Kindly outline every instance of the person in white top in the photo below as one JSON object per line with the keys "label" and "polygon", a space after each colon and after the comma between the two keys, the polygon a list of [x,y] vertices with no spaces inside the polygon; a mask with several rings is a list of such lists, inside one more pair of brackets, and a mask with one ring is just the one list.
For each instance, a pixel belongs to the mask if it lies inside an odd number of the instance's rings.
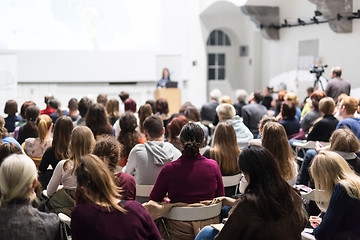
{"label": "person in white top", "polygon": [[65,160],[61,160],[57,165],[47,187],[47,192],[49,196],[52,196],[57,190],[61,182],[65,190],[76,190],[77,184],[75,173],[77,167],[80,161],[80,157],[91,153],[93,148],[95,144],[95,140],[92,131],[88,127],[84,126],[79,126],[74,128],[71,135],[70,152],[70,158]]}

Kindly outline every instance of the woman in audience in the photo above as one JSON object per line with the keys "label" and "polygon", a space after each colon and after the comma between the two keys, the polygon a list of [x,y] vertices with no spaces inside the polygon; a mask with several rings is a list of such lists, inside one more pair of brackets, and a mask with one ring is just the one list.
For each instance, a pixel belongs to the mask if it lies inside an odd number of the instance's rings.
{"label": "woman in audience", "polygon": [[288,139],[291,139],[293,135],[294,136],[299,133],[300,127],[300,123],[299,119],[296,115],[296,110],[295,106],[292,102],[284,101],[283,101],[280,114],[281,118],[280,124],[284,126]]}
{"label": "woman in audience", "polygon": [[13,143],[6,143],[4,144],[0,144],[0,166],[4,159],[10,155],[15,153],[17,154],[21,154],[23,153],[19,146]]}
{"label": "woman in audience", "polygon": [[275,112],[274,116],[276,116],[280,113],[281,109],[282,102],[283,102],[287,92],[286,90],[280,90],[278,93],[278,99],[276,100],[274,108],[275,108]]}
{"label": "woman in audience", "polygon": [[37,181],[36,176],[37,176],[35,163],[30,158],[22,154],[13,154],[5,159],[0,168],[0,187],[1,191],[0,208],[0,239],[23,239],[42,240],[55,239],[58,233],[60,226],[58,216],[52,213],[49,214],[41,212],[31,206],[32,201],[36,198],[34,191]]}
{"label": "woman in audience", "polygon": [[180,133],[180,140],[184,150],[181,157],[175,161],[167,163],[161,170],[151,193],[148,199],[158,202],[162,202],[167,192],[170,199],[171,203],[181,202],[188,203],[195,203],[204,200],[210,200],[216,197],[224,196],[224,189],[220,169],[217,163],[200,155],[199,150],[204,141],[204,133],[201,127],[193,123],[187,123],[182,129]]}
{"label": "woman in audience", "polygon": [[118,192],[121,194],[122,199],[127,200],[135,200],[136,194],[136,185],[134,177],[126,173],[121,172],[117,171],[117,167],[120,155],[120,145],[116,138],[112,136],[105,136],[97,140],[92,153],[99,157],[103,162],[107,164],[109,170],[114,177],[114,181],[116,185],[122,189]]}
{"label": "woman in audience", "polygon": [[172,120],[168,125],[169,138],[168,141],[169,142],[175,147],[181,151],[183,150],[179,137],[180,132],[183,126],[189,122],[189,121],[186,117],[182,115],[175,116]]}
{"label": "woman in audience", "polygon": [[25,153],[29,156],[33,158],[41,158],[47,149],[47,148],[51,146],[52,142],[51,132],[53,124],[51,118],[47,115],[44,114],[39,116],[36,121],[36,126],[38,133],[38,137],[36,138],[28,138],[25,140],[24,149]]}
{"label": "woman in audience", "polygon": [[141,106],[140,107],[138,111],[139,123],[139,129],[140,137],[144,139],[146,139],[145,137],[143,124],[146,118],[154,113],[152,113],[152,108],[150,104],[146,104]]}
{"label": "woman in audience", "polygon": [[72,239],[76,240],[81,239],[89,239],[87,240],[98,239],[106,240],[115,239],[158,239],[162,239],[154,222],[148,212],[137,201],[120,201],[121,196],[118,192],[110,172],[104,163],[96,155],[86,155],[81,158],[81,163],[76,171],[78,186],[77,190],[84,199],[84,203],[77,204],[72,213],[71,224],[71,229]]}
{"label": "woman in audience", "polygon": [[13,138],[8,136],[8,134],[7,129],[3,126],[5,126],[5,122],[4,118],[0,116],[0,143],[12,143],[16,144],[22,151],[22,148],[20,144]]}
{"label": "woman in audience", "polygon": [[157,115],[161,117],[163,121],[165,130],[165,139],[169,138],[168,137],[168,133],[167,126],[170,121],[171,121],[169,116],[168,115],[169,111],[168,104],[167,100],[164,98],[160,98],[155,101],[155,115]]}
{"label": "woman in audience", "polygon": [[205,125],[201,123],[201,115],[199,111],[195,106],[191,105],[185,108],[184,114],[187,119],[191,122],[193,122],[201,126],[204,132],[205,142],[205,146],[208,142],[209,136],[209,129]]}
{"label": "woman in audience", "polygon": [[[240,171],[237,164],[237,158],[240,152],[241,152],[238,146],[236,138],[236,134],[234,129],[231,123],[227,122],[222,122],[217,125],[215,130],[214,143],[212,147],[202,155],[207,158],[214,159],[219,165],[222,176],[229,176],[234,175],[239,173]],[[225,190],[225,196],[231,197],[235,192],[235,187],[226,187]]]}
{"label": "woman in audience", "polygon": [[301,127],[305,133],[306,134],[308,134],[310,128],[318,118],[322,116],[321,112],[319,110],[319,103],[322,98],[326,97],[325,92],[321,91],[315,91],[310,95],[311,105],[311,111],[306,114],[301,121]]}
{"label": "woman in audience", "polygon": [[[45,190],[46,188],[56,166],[60,160],[67,159],[69,158],[69,150],[68,150],[71,137],[71,133],[73,129],[73,123],[71,118],[67,116],[62,116],[57,119],[54,129],[52,145],[46,150],[43,156],[39,166],[39,180]],[[53,170],[47,170],[50,164]]]}
{"label": "woman in audience", "polygon": [[20,114],[21,120],[15,124],[17,128],[18,126],[19,128],[25,125],[27,121],[26,120],[26,109],[31,105],[37,105],[32,101],[25,101],[22,105],[20,109]]}
{"label": "woman in audience", "polygon": [[282,178],[273,155],[267,150],[260,146],[247,146],[239,156],[238,161],[239,167],[245,178],[248,183],[244,193],[237,201],[231,210],[227,221],[220,232],[209,226],[203,228],[196,238],[196,240],[207,239],[244,239],[299,239],[306,224],[306,217],[303,211],[300,195],[290,186]]}
{"label": "woman in audience", "polygon": [[31,105],[27,107],[25,114],[27,122],[24,126],[20,127],[18,136],[17,140],[21,145],[28,137],[36,138],[38,137],[38,133],[36,127],[36,121],[38,117],[40,114],[40,109],[35,105]]}
{"label": "woman in audience", "polygon": [[67,194],[74,199],[74,191],[77,185],[75,173],[76,169],[80,163],[80,158],[85,155],[91,153],[92,150],[95,143],[94,137],[91,130],[85,126],[79,126],[74,128],[71,135],[71,140],[69,148],[70,150],[70,159],[61,160],[56,166],[53,174],[47,187],[47,192],[50,197],[55,194],[61,182]]}
{"label": "woman in audience", "polygon": [[136,131],[137,127],[137,120],[133,113],[129,111],[122,114],[119,121],[120,127],[121,130],[119,135],[118,140],[121,145],[120,158],[120,162],[119,164],[122,168],[126,165],[128,158],[130,152],[135,145],[141,143],[140,140],[140,134]]}
{"label": "woman in audience", "polygon": [[107,101],[106,105],[106,109],[110,123],[113,127],[114,123],[119,119],[120,112],[119,114],[119,101],[113,98],[108,101]]}
{"label": "woman in audience", "polygon": [[292,103],[293,103],[296,109],[296,112],[295,116],[297,116],[300,121],[301,117],[301,110],[298,105],[299,103],[299,102],[298,98],[295,92],[289,92],[285,95],[284,100]]}
{"label": "woman in audience", "polygon": [[314,159],[311,165],[310,171],[315,183],[316,190],[322,191],[320,196],[315,195],[317,205],[325,213],[322,218],[315,216],[310,216],[310,222],[314,228],[314,235],[316,239],[360,239],[360,217],[360,177],[350,168],[348,164],[341,156],[336,153],[328,151],[322,151]]}
{"label": "woman in audience", "polygon": [[104,106],[100,104],[96,103],[96,104],[91,105],[86,115],[85,122],[86,122],[86,126],[90,128],[95,138],[99,135],[107,134],[108,135],[112,135],[113,131],[110,123],[107,117],[107,114]]}
{"label": "woman in audience", "polygon": [[291,186],[295,184],[296,179],[298,170],[297,168],[297,164],[295,160],[295,154],[288,141],[286,133],[284,128],[281,124],[273,122],[269,122],[264,125],[262,140],[262,146],[264,147],[272,153],[279,167],[279,171],[282,178],[290,184]]}
{"label": "woman in audience", "polygon": [[[349,129],[345,128],[346,129],[339,129],[333,132],[330,138],[330,145],[328,149],[337,153],[343,157],[349,164],[353,168],[356,173],[360,174],[360,159],[356,154],[360,149],[360,144],[357,138],[353,132]],[[309,170],[310,164],[313,159],[317,154],[317,152],[314,148],[306,151],[300,170],[297,180],[297,184],[300,184],[309,186],[310,177],[309,174]]]}
{"label": "woman in audience", "polygon": [[338,123],[338,120],[334,117],[335,103],[333,99],[329,97],[325,97],[320,100],[319,105],[319,109],[320,111],[323,115],[323,117],[319,119],[315,122],[308,135],[307,138],[308,141],[319,141],[328,142],[333,131],[335,130]]}
{"label": "woman in audience", "polygon": [[14,100],[10,100],[6,102],[4,110],[4,113],[9,115],[5,118],[5,127],[8,131],[10,133],[14,131],[15,129],[15,123],[20,121],[21,120],[21,116],[17,116],[16,114],[18,110],[17,109],[17,102]]}

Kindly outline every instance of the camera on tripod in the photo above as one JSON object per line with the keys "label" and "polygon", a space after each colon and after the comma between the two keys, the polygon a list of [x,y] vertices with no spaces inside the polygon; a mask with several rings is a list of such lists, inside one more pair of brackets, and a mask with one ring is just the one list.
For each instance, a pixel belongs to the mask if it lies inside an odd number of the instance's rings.
{"label": "camera on tripod", "polygon": [[316,74],[316,78],[319,79],[324,71],[326,70],[324,69],[328,67],[328,65],[312,65],[310,69],[310,73],[312,73]]}

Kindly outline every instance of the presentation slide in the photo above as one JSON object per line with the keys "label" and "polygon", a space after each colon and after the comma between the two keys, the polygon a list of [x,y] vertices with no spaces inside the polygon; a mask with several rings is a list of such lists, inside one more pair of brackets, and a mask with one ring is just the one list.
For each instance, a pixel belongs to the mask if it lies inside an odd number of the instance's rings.
{"label": "presentation slide", "polygon": [[161,0],[49,0],[0,0],[0,50],[8,50],[12,51],[25,50],[101,50],[157,50],[161,33],[160,29],[161,5]]}

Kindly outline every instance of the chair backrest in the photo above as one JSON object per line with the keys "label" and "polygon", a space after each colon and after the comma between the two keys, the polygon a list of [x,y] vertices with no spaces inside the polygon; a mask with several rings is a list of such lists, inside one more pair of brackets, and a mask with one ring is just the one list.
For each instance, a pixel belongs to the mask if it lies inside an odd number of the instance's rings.
{"label": "chair backrest", "polygon": [[307,193],[301,191],[300,194],[301,192],[301,196],[303,199],[312,200],[310,201],[315,201],[316,199],[315,195],[317,191],[318,193],[318,199],[321,201],[323,199],[324,195],[323,196],[324,190],[319,190],[313,189],[313,190]]}
{"label": "chair backrest", "polygon": [[239,185],[241,177],[241,173],[238,174],[230,176],[223,176],[222,178],[224,187],[236,186]]}
{"label": "chair backrest", "polygon": [[173,207],[164,217],[169,219],[181,221],[196,221],[209,219],[217,216],[221,214],[220,213],[222,208],[222,202],[220,202],[215,204],[206,206],[198,207]]}
{"label": "chair backrest", "polygon": [[153,186],[154,185],[140,185],[136,184],[136,196],[141,197],[149,197],[150,194],[152,190]]}
{"label": "chair backrest", "polygon": [[[316,141],[307,141],[303,142],[293,142],[293,145],[296,147],[307,149],[315,149],[316,147]],[[323,141],[319,142],[323,147],[327,146],[331,144],[328,142],[321,142]]]}
{"label": "chair backrest", "polygon": [[58,216],[61,222],[69,226],[70,226],[71,218],[66,215],[62,213],[59,213]]}

